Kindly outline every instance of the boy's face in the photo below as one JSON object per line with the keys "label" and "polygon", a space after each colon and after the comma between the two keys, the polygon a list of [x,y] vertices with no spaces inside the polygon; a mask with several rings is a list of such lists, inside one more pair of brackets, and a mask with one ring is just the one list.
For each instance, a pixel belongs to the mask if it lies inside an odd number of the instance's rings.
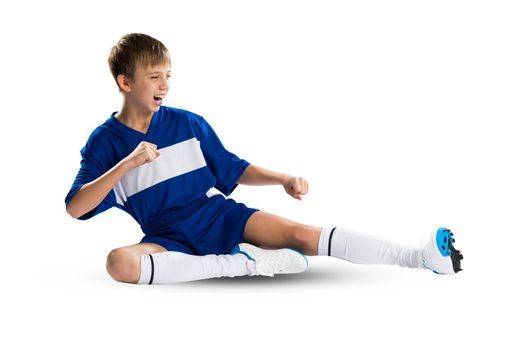
{"label": "boy's face", "polygon": [[127,96],[130,102],[138,108],[143,110],[144,112],[151,113],[158,111],[169,89],[169,80],[171,76],[171,67],[166,65],[148,66],[139,65],[136,70],[134,79],[128,81]]}

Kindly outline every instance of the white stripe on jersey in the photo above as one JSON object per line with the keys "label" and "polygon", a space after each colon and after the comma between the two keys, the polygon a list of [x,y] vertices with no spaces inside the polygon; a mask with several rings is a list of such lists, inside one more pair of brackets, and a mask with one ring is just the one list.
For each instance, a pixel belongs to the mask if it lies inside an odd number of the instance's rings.
{"label": "white stripe on jersey", "polygon": [[206,163],[200,147],[200,142],[195,138],[187,140],[158,150],[161,155],[151,163],[142,165],[127,172],[117,184],[113,188],[116,198],[118,204],[123,205],[127,198],[135,194],[166,180],[205,167]]}

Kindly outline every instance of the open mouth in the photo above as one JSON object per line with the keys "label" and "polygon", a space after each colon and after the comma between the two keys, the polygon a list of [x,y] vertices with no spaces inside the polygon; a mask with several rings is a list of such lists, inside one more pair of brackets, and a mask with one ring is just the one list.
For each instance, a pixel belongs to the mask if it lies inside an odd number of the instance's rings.
{"label": "open mouth", "polygon": [[153,97],[155,101],[159,102],[163,100],[163,96],[159,95],[157,95]]}

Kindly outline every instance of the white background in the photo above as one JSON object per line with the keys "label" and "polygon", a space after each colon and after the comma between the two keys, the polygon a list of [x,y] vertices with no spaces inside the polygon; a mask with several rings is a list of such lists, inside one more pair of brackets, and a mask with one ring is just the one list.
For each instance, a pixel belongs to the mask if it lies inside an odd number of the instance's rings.
{"label": "white background", "polygon": [[[524,10],[517,1],[125,1],[96,4],[50,1],[3,2],[0,6],[0,43],[2,191],[0,347],[4,349],[53,348],[62,349],[227,348],[260,349],[275,348],[422,349],[490,347],[521,348],[522,287],[523,177]],[[350,227],[410,244],[442,224],[456,232],[457,246],[464,254],[463,273],[450,277],[388,266],[360,266],[324,257],[311,257],[309,270],[300,275],[257,278],[221,279],[165,286],[135,286],[113,282],[105,271],[105,257],[111,249],[139,241],[142,231],[126,214],[115,209],[84,223],[67,216],[63,201],[78,169],[81,148],[92,130],[120,107],[121,100],[106,64],[107,51],[124,33],[145,32],[161,40],[171,51],[173,62],[172,88],[165,103],[201,114],[214,126],[227,148],[255,164],[308,178],[311,192],[301,203],[286,196],[281,188],[238,188],[232,197],[249,205],[309,224]]]}

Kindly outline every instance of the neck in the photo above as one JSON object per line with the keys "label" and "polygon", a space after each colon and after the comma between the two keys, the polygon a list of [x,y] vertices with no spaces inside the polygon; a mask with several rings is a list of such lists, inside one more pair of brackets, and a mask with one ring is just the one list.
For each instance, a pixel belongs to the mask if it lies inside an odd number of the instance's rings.
{"label": "neck", "polygon": [[136,109],[128,107],[125,103],[120,110],[115,115],[116,118],[127,126],[143,133],[147,132],[151,120],[154,113],[150,112],[142,112]]}

